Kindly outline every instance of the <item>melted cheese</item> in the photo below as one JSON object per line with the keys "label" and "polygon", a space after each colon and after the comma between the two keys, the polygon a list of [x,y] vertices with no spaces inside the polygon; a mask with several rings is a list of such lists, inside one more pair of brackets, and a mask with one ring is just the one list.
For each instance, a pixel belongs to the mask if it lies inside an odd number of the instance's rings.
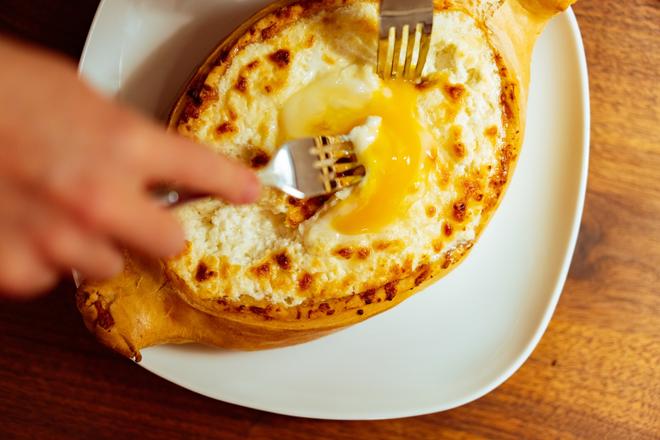
{"label": "melted cheese", "polygon": [[[405,84],[384,84],[374,73],[378,23],[378,2],[359,1],[297,21],[282,33],[240,49],[228,69],[214,69],[205,82],[217,99],[208,103],[200,114],[178,129],[187,136],[237,160],[249,160],[257,149],[271,156],[285,138],[350,132],[352,128],[373,121],[355,132],[354,143],[370,174],[361,185],[339,193],[311,215],[292,225],[285,223],[291,210],[304,217],[308,214],[302,206],[294,207],[279,191],[267,189],[258,205],[234,206],[212,199],[183,206],[176,210],[191,244],[189,253],[167,264],[199,298],[227,298],[240,301],[243,296],[287,306],[370,289],[393,280],[422,263],[443,264],[451,251],[473,242],[495,197],[489,181],[499,168],[497,151],[507,142],[500,100],[502,86],[494,53],[480,23],[463,11],[437,11],[426,73],[427,82],[419,91]],[[200,283],[195,277],[200,260],[218,276]],[[273,63],[271,55],[283,49],[290,50],[290,63],[283,67]],[[286,252],[287,268],[279,267],[274,256]],[[415,166],[418,152],[414,133],[418,133],[421,150],[420,164]],[[456,203],[465,208],[463,219],[455,218]],[[228,124],[233,130],[217,130]]]}

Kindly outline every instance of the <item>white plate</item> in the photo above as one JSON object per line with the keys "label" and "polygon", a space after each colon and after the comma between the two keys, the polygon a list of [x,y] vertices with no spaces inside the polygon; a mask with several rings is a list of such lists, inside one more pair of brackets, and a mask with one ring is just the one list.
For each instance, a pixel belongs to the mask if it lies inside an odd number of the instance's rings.
{"label": "white plate", "polygon": [[[225,352],[206,348],[165,346],[144,350],[142,366],[179,385],[212,398],[277,413],[326,419],[383,419],[424,414],[453,408],[485,395],[512,375],[530,355],[548,324],[562,290],[577,237],[585,194],[589,139],[589,104],[586,64],[579,30],[572,10],[554,19],[539,41],[534,58],[527,137],[513,181],[497,214],[467,260],[446,278],[387,313],[323,339],[295,347],[254,353]],[[224,35],[267,2],[263,0],[115,0],[102,2],[89,37],[79,70],[98,88],[160,118],[166,113],[187,76]]]}

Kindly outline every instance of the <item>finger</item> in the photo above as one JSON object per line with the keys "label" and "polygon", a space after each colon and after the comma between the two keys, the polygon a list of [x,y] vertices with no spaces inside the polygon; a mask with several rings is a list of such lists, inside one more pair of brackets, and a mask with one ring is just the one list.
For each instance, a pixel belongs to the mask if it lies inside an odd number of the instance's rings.
{"label": "finger", "polygon": [[50,212],[45,213],[41,218],[50,220],[35,223],[31,232],[35,245],[42,255],[50,264],[64,272],[69,272],[74,268],[86,278],[100,280],[109,278],[120,272],[123,267],[123,260],[119,251],[106,240],[87,231],[54,209],[50,209]]}
{"label": "finger", "polygon": [[108,185],[104,183],[98,183],[96,189],[89,189],[89,195],[77,196],[78,200],[87,200],[87,203],[73,205],[79,216],[79,220],[93,231],[106,236],[131,248],[155,257],[167,257],[177,254],[183,249],[184,237],[180,226],[171,213],[144,194],[137,188]]}
{"label": "finger", "polygon": [[33,192],[25,189],[6,187],[5,196],[14,200],[14,207],[12,224],[17,231],[24,235],[38,253],[38,256],[54,269],[58,269],[63,272],[70,272],[74,267],[89,278],[108,278],[122,269],[122,257],[106,240],[88,233],[82,226],[76,224],[59,208],[44,197],[40,197]]}
{"label": "finger", "polygon": [[216,153],[205,147],[186,140],[169,135],[161,135],[162,139],[157,152],[150,163],[150,167],[153,173],[153,177],[161,181],[173,182],[193,192],[216,195],[231,203],[250,203],[256,201],[260,193],[260,185],[255,173],[243,165],[222,155]]}
{"label": "finger", "polygon": [[0,218],[0,292],[18,298],[23,297],[28,298],[42,292],[53,285],[57,280],[56,272],[42,261],[36,251],[31,245],[29,238],[25,233],[24,227],[26,220],[35,214],[27,197],[15,186],[4,180],[0,184],[0,196],[3,214]]}
{"label": "finger", "polygon": [[0,234],[0,292],[8,296],[19,299],[28,299],[44,292],[57,282],[57,273],[41,259],[25,237],[19,237],[16,232],[4,229]]}

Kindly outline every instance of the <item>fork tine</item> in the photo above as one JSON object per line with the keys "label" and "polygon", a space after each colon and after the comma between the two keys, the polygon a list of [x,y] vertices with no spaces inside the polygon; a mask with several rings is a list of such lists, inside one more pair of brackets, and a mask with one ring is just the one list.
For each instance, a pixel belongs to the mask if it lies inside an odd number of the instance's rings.
{"label": "fork tine", "polygon": [[396,30],[394,27],[390,27],[386,30],[381,32],[381,36],[379,40],[378,57],[378,74],[384,79],[388,79],[392,77],[393,65],[395,61],[396,51],[395,53]]}
{"label": "fork tine", "polygon": [[349,143],[341,143],[341,144],[321,146],[310,149],[311,154],[320,156],[326,154],[332,155],[334,157],[342,157],[353,153],[352,145]]}
{"label": "fork tine", "polygon": [[320,152],[312,151],[311,150],[311,154],[316,157],[321,161],[329,161],[336,162],[340,160],[347,160],[356,161],[356,159],[354,151],[344,150],[335,150],[337,151],[329,150],[325,150]]}
{"label": "fork tine", "polygon": [[329,169],[333,167],[333,166],[336,162],[336,160],[331,158],[324,158],[312,164],[314,167],[320,169]]}
{"label": "fork tine", "polygon": [[402,77],[406,79],[414,79],[414,73],[416,70],[414,61],[416,61],[417,57],[415,57],[415,48],[417,44],[419,28],[419,24],[414,27],[408,26],[406,34],[407,34],[407,40],[405,50],[406,50],[404,68],[403,67]]}
{"label": "fork tine", "polygon": [[393,27],[394,41],[392,52],[393,52],[392,61],[391,73],[390,78],[396,78],[400,77],[401,58],[402,40],[402,30],[395,27]]}
{"label": "fork tine", "polygon": [[395,58],[397,62],[393,70],[393,78],[403,78],[408,55],[407,52],[410,32],[410,28],[408,25],[404,25],[395,29],[397,38],[395,45]]}
{"label": "fork tine", "polygon": [[344,188],[347,187],[354,185],[358,183],[362,180],[362,176],[346,176],[348,177],[344,177],[338,178],[334,180],[337,184],[338,189]]}
{"label": "fork tine", "polygon": [[400,78],[408,80],[418,80],[423,72],[427,60],[433,23],[434,0],[380,0],[380,28],[377,71],[382,79]]}
{"label": "fork tine", "polygon": [[356,168],[359,164],[356,157],[353,155],[351,162],[344,162],[338,163],[338,160],[334,158],[323,158],[313,163],[313,166],[318,169],[332,169],[338,172],[344,172],[349,169]]}
{"label": "fork tine", "polygon": [[431,29],[428,29],[428,26],[424,25],[421,31],[420,35],[420,39],[419,52],[417,64],[415,70],[415,78],[422,78],[423,70],[426,64],[427,59],[430,47],[432,34]]}
{"label": "fork tine", "polygon": [[347,173],[352,170],[356,170],[363,166],[356,162],[353,162],[349,163],[343,163],[334,165],[333,170],[335,174],[336,175],[340,174]]}

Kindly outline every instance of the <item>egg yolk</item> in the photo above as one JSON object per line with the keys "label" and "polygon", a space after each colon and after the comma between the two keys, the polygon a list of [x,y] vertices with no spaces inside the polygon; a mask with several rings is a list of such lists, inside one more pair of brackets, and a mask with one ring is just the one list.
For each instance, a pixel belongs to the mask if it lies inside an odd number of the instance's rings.
{"label": "egg yolk", "polygon": [[286,104],[282,114],[283,136],[288,139],[310,136],[348,134],[354,127],[364,124],[369,116],[381,117],[380,127],[373,143],[361,151],[357,151],[359,161],[366,167],[366,176],[349,197],[334,206],[331,224],[336,231],[342,234],[353,235],[377,232],[397,219],[407,216],[409,206],[406,202],[417,180],[422,161],[421,127],[418,118],[417,102],[418,92],[412,84],[401,81],[378,81],[376,87],[361,87],[358,81],[328,77],[312,83],[299,92]]}

